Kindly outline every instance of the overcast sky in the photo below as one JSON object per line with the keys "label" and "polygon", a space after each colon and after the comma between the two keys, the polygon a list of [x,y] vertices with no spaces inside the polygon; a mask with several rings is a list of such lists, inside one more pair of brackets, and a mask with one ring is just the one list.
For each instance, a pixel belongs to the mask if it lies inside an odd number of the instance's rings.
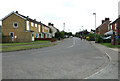
{"label": "overcast sky", "polygon": [[[28,16],[33,19],[35,19],[38,21],[40,21],[45,24],[48,25],[48,22],[50,22],[54,24],[54,26],[60,30],[63,30],[63,23],[65,23],[65,31],[70,31],[74,33],[84,29],[88,29],[89,32],[91,29],[95,29],[95,15],[94,17],[93,13],[96,13],[97,17],[97,28],[100,24],[101,26],[101,20],[105,19],[105,17],[109,17],[111,21],[114,21],[118,16],[118,4],[119,0],[2,0],[0,6],[0,19],[1,19],[5,16],[9,14],[9,13],[13,11],[17,11],[21,14],[27,16]],[[82,27],[83,25],[83,29]]]}

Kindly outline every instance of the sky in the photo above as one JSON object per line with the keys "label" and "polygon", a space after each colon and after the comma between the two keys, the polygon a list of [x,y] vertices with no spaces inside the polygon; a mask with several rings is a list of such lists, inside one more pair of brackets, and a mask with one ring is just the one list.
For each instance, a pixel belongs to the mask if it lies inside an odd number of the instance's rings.
{"label": "sky", "polygon": [[28,16],[33,19],[35,19],[38,21],[40,21],[45,24],[48,25],[49,22],[53,23],[55,27],[59,29],[61,32],[63,29],[63,23],[65,23],[65,31],[68,32],[73,32],[73,33],[87,29],[89,32],[91,29],[95,29],[95,15],[92,14],[95,13],[96,13],[96,26],[97,28],[100,24],[101,26],[101,21],[105,19],[105,17],[109,17],[111,22],[118,18],[118,3],[120,0],[2,0],[0,6],[0,19],[1,19],[13,11],[17,11],[21,14],[27,16]]}

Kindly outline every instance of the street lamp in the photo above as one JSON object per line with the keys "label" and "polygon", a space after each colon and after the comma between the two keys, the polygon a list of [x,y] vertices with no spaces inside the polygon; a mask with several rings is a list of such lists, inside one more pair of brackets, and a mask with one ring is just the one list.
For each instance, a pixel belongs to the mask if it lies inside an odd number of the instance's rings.
{"label": "street lamp", "polygon": [[93,13],[94,16],[95,14],[95,43],[96,41],[96,13]]}

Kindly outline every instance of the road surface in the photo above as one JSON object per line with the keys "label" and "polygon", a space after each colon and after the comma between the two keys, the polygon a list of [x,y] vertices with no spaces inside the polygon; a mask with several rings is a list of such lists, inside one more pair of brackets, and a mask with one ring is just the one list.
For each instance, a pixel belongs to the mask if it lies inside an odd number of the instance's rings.
{"label": "road surface", "polygon": [[[88,78],[92,75],[104,68],[110,63],[110,59],[108,57],[105,52],[100,50],[93,45],[87,41],[81,40],[78,38],[69,38],[58,43],[58,45],[50,47],[42,48],[38,49],[26,50],[21,51],[9,52],[3,53],[2,60],[2,78],[5,79],[83,79]],[[117,77],[113,75],[115,77],[111,77],[115,79],[117,78]],[[117,76],[117,73],[116,74]]]}

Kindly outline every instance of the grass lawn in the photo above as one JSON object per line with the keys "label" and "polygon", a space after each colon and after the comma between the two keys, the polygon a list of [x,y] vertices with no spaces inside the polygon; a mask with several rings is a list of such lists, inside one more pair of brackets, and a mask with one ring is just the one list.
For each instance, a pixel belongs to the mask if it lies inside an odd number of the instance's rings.
{"label": "grass lawn", "polygon": [[52,46],[53,46],[57,44],[44,44],[42,45],[35,45],[23,46],[19,46],[7,47],[2,47],[2,52],[17,51],[20,50],[26,50],[31,49],[40,48]]}
{"label": "grass lawn", "polygon": [[[33,49],[46,47],[53,46],[57,44],[53,44],[49,41],[34,41],[34,42],[20,43],[4,43],[0,44],[2,45],[2,52],[16,51],[21,50]],[[0,48],[0,50],[1,50],[1,49]]]}
{"label": "grass lawn", "polygon": [[111,43],[101,43],[102,45],[112,48],[120,48],[120,45],[111,45]]}
{"label": "grass lawn", "polygon": [[33,41],[35,42],[31,42],[19,43],[2,43],[2,46],[11,46],[24,45],[29,45],[38,44],[49,43],[51,41]]}

